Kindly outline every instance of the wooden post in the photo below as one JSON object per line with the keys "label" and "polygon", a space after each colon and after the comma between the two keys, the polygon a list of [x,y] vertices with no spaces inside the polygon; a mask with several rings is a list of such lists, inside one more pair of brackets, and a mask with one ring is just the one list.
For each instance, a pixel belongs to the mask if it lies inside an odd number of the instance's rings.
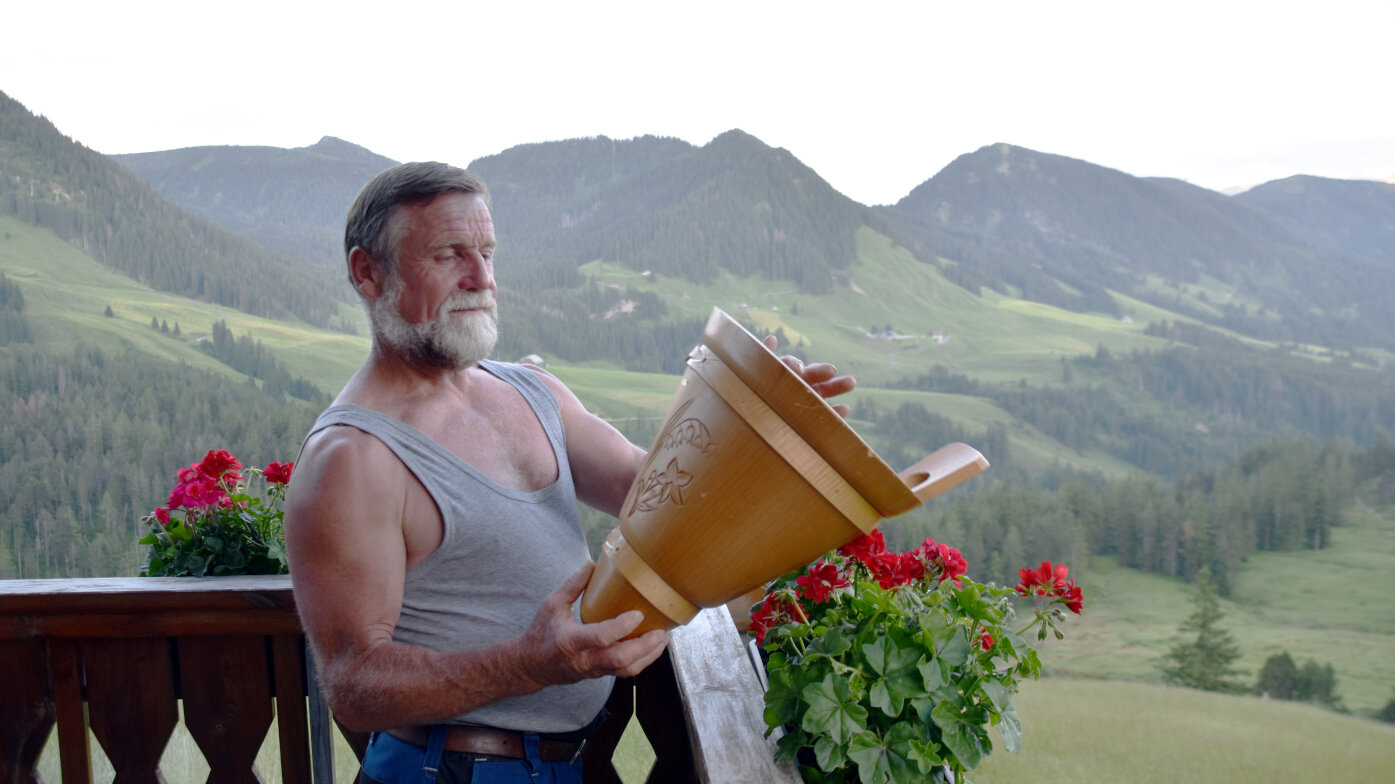
{"label": "wooden post", "polygon": [[793,761],[776,764],[774,754],[778,733],[765,738],[763,689],[747,653],[743,635],[738,632],[725,606],[703,610],[690,624],[672,631],[669,651],[680,700],[687,721],[698,778],[703,782],[730,784],[799,784],[802,780]]}

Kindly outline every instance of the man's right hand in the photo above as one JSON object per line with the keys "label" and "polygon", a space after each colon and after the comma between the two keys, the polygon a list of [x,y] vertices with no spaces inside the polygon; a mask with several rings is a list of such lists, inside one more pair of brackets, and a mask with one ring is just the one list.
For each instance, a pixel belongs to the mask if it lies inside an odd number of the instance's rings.
{"label": "man's right hand", "polygon": [[623,639],[643,622],[643,614],[636,609],[605,621],[585,625],[576,619],[572,607],[587,585],[595,565],[588,565],[572,575],[557,589],[545,598],[530,627],[519,639],[519,662],[523,670],[520,675],[524,680],[535,682],[538,688],[608,675],[631,677],[642,671],[662,653],[668,641],[667,631],[652,630],[634,639]]}

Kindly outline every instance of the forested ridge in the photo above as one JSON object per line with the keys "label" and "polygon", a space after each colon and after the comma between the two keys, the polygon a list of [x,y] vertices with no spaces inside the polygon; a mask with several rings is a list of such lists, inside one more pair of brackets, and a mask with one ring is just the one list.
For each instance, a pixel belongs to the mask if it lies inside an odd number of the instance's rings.
{"label": "forested ridge", "polygon": [[990,483],[919,520],[887,526],[896,538],[913,543],[927,535],[956,544],[964,553],[975,576],[1008,585],[1016,582],[1016,569],[1035,558],[1083,565],[1096,555],[1114,556],[1121,565],[1191,581],[1205,567],[1222,594],[1226,594],[1247,556],[1257,552],[1323,548],[1329,540],[1331,529],[1344,525],[1344,509],[1355,502],[1357,487],[1367,487],[1373,503],[1395,503],[1395,445],[1382,435],[1368,450],[1345,451],[1332,442],[1320,447],[1305,439],[1273,441],[1256,447],[1218,469],[1192,472],[1169,481],[1148,475],[1107,482],[1095,477],[1067,474],[1054,487],[1005,481]]}
{"label": "forested ridge", "polygon": [[308,147],[289,149],[262,146],[242,147],[203,147],[110,156],[184,209],[291,257],[306,260],[331,271],[335,281],[339,280],[345,257],[342,242],[345,216],[358,190],[373,176],[396,162],[334,137],[325,137]]}
{"label": "forested ridge", "polygon": [[18,283],[10,280],[0,271],[0,347],[12,343],[24,343],[32,341],[32,334],[28,323],[24,316],[24,300],[22,290]]}
{"label": "forested ridge", "polygon": [[0,92],[0,214],[13,215],[28,224],[49,229],[96,260],[156,289],[239,309],[255,315],[326,325],[347,296],[333,297],[324,272],[321,279],[254,242],[180,210],[128,170],[63,135],[46,120],[34,116],[19,103]]}
{"label": "forested ridge", "polygon": [[209,449],[228,449],[249,466],[294,459],[300,442],[320,408],[198,370],[131,353],[115,354],[84,347],[60,354],[29,346],[12,346],[0,353],[0,504],[0,578],[134,575],[142,554],[135,541],[142,535],[139,519],[166,500],[178,469],[200,459]]}
{"label": "forested ridge", "polygon": [[1099,449],[1153,474],[1168,477],[1237,457],[1240,449],[1279,437],[1303,437],[1369,446],[1379,433],[1395,434],[1395,372],[1356,366],[1346,358],[1330,361],[1299,357],[1283,351],[1254,349],[1204,328],[1179,324],[1156,324],[1149,330],[1187,340],[1162,350],[1116,356],[1102,348],[1093,355],[1061,360],[1063,385],[1049,386],[1022,383],[984,383],[936,364],[926,373],[894,383],[890,386],[990,398],[1011,414],[1077,452]]}

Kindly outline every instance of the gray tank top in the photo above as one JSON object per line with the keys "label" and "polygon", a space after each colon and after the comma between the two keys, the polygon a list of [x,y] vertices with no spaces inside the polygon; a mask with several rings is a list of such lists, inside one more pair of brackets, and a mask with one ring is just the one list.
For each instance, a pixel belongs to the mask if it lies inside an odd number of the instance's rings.
{"label": "gray tank top", "polygon": [[[489,645],[518,635],[527,628],[543,598],[590,559],[578,519],[575,490],[566,451],[565,436],[556,399],[533,372],[519,366],[483,361],[479,367],[518,389],[540,421],[553,448],[560,474],[554,484],[534,492],[521,492],[498,484],[414,427],[375,411],[352,405],[335,405],[324,411],[311,430],[311,434],[333,425],[348,425],[374,436],[389,447],[430,493],[444,519],[444,537],[439,549],[406,572],[401,614],[393,636],[396,641],[443,651],[462,650]],[[586,725],[603,709],[614,680],[608,677],[546,688],[533,694],[508,698],[456,717],[451,722],[546,733],[570,732]]]}

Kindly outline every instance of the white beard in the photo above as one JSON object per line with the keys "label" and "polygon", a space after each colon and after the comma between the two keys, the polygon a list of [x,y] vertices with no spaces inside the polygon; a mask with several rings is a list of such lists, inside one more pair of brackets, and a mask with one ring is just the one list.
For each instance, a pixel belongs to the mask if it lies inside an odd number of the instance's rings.
{"label": "white beard", "polygon": [[[405,287],[399,275],[393,274],[389,278],[382,295],[368,301],[368,314],[374,329],[375,338],[413,364],[442,369],[463,369],[476,364],[492,352],[497,340],[497,304],[491,291],[460,292],[441,304],[436,320],[418,324],[409,323],[400,315],[399,304]],[[479,312],[453,315],[451,311],[460,308],[483,308]]]}

